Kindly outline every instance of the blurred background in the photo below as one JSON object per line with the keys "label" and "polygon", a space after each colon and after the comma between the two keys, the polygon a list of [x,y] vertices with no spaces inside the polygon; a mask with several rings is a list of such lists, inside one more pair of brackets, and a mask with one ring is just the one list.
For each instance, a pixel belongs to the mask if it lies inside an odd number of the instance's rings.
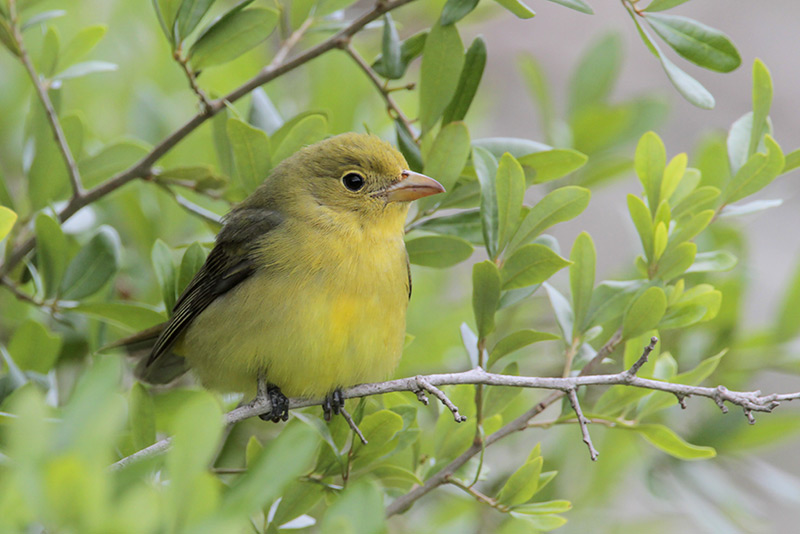
{"label": "blurred background", "polygon": [[[710,135],[724,135],[732,123],[751,108],[751,65],[757,56],[771,69],[774,86],[772,117],[775,135],[786,153],[800,146],[800,5],[792,1],[695,0],[672,10],[726,32],[742,55],[742,67],[730,74],[711,73],[681,61],[681,65],[717,98],[714,110],[701,110],[684,101],[671,86],[657,60],[646,50],[621,3],[593,0],[593,17],[543,1],[529,2],[538,14],[533,20],[518,20],[488,0],[458,25],[466,46],[479,33],[487,41],[487,70],[467,121],[472,138],[503,136],[547,141],[548,134],[522,71],[521,56],[533,57],[545,75],[552,95],[555,123],[567,123],[569,83],[582,57],[604,36],[617,34],[622,50],[619,78],[609,100],[612,105],[645,98],[647,106],[632,109],[665,140],[668,157],[687,151],[692,165],[700,143]],[[670,424],[692,443],[712,444],[725,454],[716,460],[682,463],[617,432],[592,427],[601,461],[590,463],[576,427],[532,430],[487,453],[487,462],[500,472],[510,456],[524,456],[539,439],[546,462],[557,463],[560,473],[550,493],[575,503],[563,532],[776,532],[794,531],[800,511],[800,406],[782,406],[777,414],[756,416],[759,422],[752,431],[738,412],[722,416],[712,402],[689,400],[689,411],[671,413]],[[60,96],[61,109],[80,114],[85,128],[82,152],[90,156],[109,143],[123,142],[116,170],[122,169],[196,112],[195,98],[173,60],[148,1],[134,0],[63,2],[44,0],[41,9],[67,9],[68,15],[53,22],[65,40],[88,24],[106,24],[111,29],[90,57],[118,64],[118,70],[73,80]],[[682,365],[711,356],[710,348],[726,343],[738,347],[709,381],[734,387],[754,383],[766,392],[800,391],[800,339],[782,347],[780,356],[751,343],[774,319],[800,259],[800,172],[777,179],[756,198],[783,198],[784,205],[730,222],[711,239],[732,243],[741,261],[734,271],[713,281],[728,288],[722,308],[731,313],[716,323],[713,343],[707,331],[690,331],[663,341]],[[150,252],[156,237],[176,248],[195,240],[210,241],[214,234],[202,221],[187,216],[162,190],[135,182],[112,196],[110,201],[79,213],[65,228],[75,233],[102,222],[114,226],[122,235],[125,252],[114,290],[142,302],[161,303],[150,262]],[[368,128],[391,140],[394,131],[374,87],[343,53],[333,52],[264,88],[285,120],[306,109],[328,109],[331,133]],[[408,330],[416,337],[404,357],[398,375],[465,369],[470,365],[460,341],[459,324],[471,321],[469,264],[445,271],[416,267]],[[553,231],[566,252],[579,232],[589,230],[598,249],[598,280],[626,278],[641,247],[626,209],[625,195],[641,191],[633,172],[623,170],[592,184],[593,198],[586,213]],[[8,54],[0,54],[0,173],[14,196],[24,197],[25,131],[29,113],[30,82]],[[488,532],[494,528],[466,498],[463,505],[439,509],[435,505],[419,507],[394,523],[397,532]],[[205,71],[198,82],[216,97],[236,87],[270,61],[276,49],[262,46],[229,64]],[[210,123],[197,130],[161,160],[162,167],[207,163],[219,167],[212,144]],[[549,304],[542,295],[523,307],[506,312],[505,323],[554,331]],[[444,2],[434,1],[399,10],[395,16],[402,39],[434,21]],[[559,373],[558,346],[547,353],[517,356],[528,375]],[[20,303],[8,299],[0,334],[6,339],[29,311]],[[380,28],[355,41],[353,45],[370,61],[380,49]],[[641,130],[614,142],[616,151],[631,158]],[[210,210],[223,214],[227,204],[187,192],[187,197]],[[394,93],[409,117],[417,114],[415,92]],[[625,449],[622,463],[603,462],[602,451]],[[86,354],[86,339],[64,338],[75,354]],[[300,43],[299,50],[330,34],[313,31]],[[33,30],[27,36],[34,57],[43,37]],[[249,96],[235,106],[244,117],[249,110]],[[556,286],[567,287],[566,272],[554,278]],[[419,65],[417,61],[404,80],[416,80]],[[519,403],[533,402],[539,395],[527,391]],[[531,203],[547,191],[529,190]],[[586,147],[597,141],[588,133],[582,141]],[[370,2],[359,2],[352,10],[364,9]]]}

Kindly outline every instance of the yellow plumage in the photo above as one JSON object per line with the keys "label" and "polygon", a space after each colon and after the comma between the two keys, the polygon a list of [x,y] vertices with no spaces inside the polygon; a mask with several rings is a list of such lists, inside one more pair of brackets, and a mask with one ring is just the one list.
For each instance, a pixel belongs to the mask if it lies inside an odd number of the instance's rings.
{"label": "yellow plumage", "polygon": [[347,133],[303,149],[280,164],[268,179],[226,217],[224,226],[207,261],[179,299],[171,319],[160,334],[143,374],[156,382],[162,369],[175,370],[172,360],[181,355],[206,387],[254,394],[259,374],[286,395],[320,397],[345,386],[386,378],[395,367],[402,352],[410,285],[403,227],[410,200],[443,191],[436,181],[407,170],[407,163],[393,147],[375,137]]}

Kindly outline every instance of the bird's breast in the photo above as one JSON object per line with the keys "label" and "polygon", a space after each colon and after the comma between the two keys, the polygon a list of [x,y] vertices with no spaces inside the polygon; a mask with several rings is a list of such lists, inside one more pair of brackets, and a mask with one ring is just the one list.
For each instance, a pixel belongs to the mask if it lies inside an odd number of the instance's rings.
{"label": "bird's breast", "polygon": [[[268,380],[280,387],[286,395],[322,396],[336,388],[385,378],[395,367],[402,351],[405,333],[405,316],[408,298],[408,279],[405,250],[402,235],[317,235],[300,231],[290,232],[262,248],[263,267],[253,276],[213,303],[195,321],[184,338],[183,351],[201,379],[208,386],[226,390],[251,391],[259,370],[266,370]],[[221,324],[230,335],[223,338],[217,335]]]}

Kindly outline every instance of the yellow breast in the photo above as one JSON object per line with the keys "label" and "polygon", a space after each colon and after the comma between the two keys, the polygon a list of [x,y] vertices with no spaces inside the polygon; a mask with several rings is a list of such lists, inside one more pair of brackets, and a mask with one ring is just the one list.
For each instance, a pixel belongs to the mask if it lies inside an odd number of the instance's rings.
{"label": "yellow breast", "polygon": [[405,316],[408,298],[408,280],[405,251],[401,233],[378,228],[367,231],[358,230],[348,234],[319,232],[305,227],[295,228],[288,224],[266,242],[262,251],[264,268],[212,303],[188,328],[179,348],[205,386],[217,389],[253,394],[258,373],[265,370],[269,382],[278,386],[288,396],[322,396],[337,388],[386,378],[394,370],[402,351],[405,332]]}

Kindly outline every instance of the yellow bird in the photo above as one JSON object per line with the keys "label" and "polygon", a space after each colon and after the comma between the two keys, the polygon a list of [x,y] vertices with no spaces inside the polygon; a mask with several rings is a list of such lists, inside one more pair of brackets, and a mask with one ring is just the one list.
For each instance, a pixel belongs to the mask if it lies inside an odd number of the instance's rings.
{"label": "yellow bird", "polygon": [[228,213],[207,260],[179,298],[169,321],[153,332],[153,349],[138,374],[153,383],[169,382],[190,366],[204,386],[223,391],[268,394],[274,410],[262,418],[276,421],[288,418],[287,396],[326,397],[325,414],[337,413],[343,402],[339,388],[386,378],[396,367],[404,345],[406,309],[412,288],[404,239],[404,225],[410,201],[445,191],[436,180],[411,171],[402,155],[389,144],[374,136],[350,133],[336,136],[302,149],[278,165],[260,187]]}

